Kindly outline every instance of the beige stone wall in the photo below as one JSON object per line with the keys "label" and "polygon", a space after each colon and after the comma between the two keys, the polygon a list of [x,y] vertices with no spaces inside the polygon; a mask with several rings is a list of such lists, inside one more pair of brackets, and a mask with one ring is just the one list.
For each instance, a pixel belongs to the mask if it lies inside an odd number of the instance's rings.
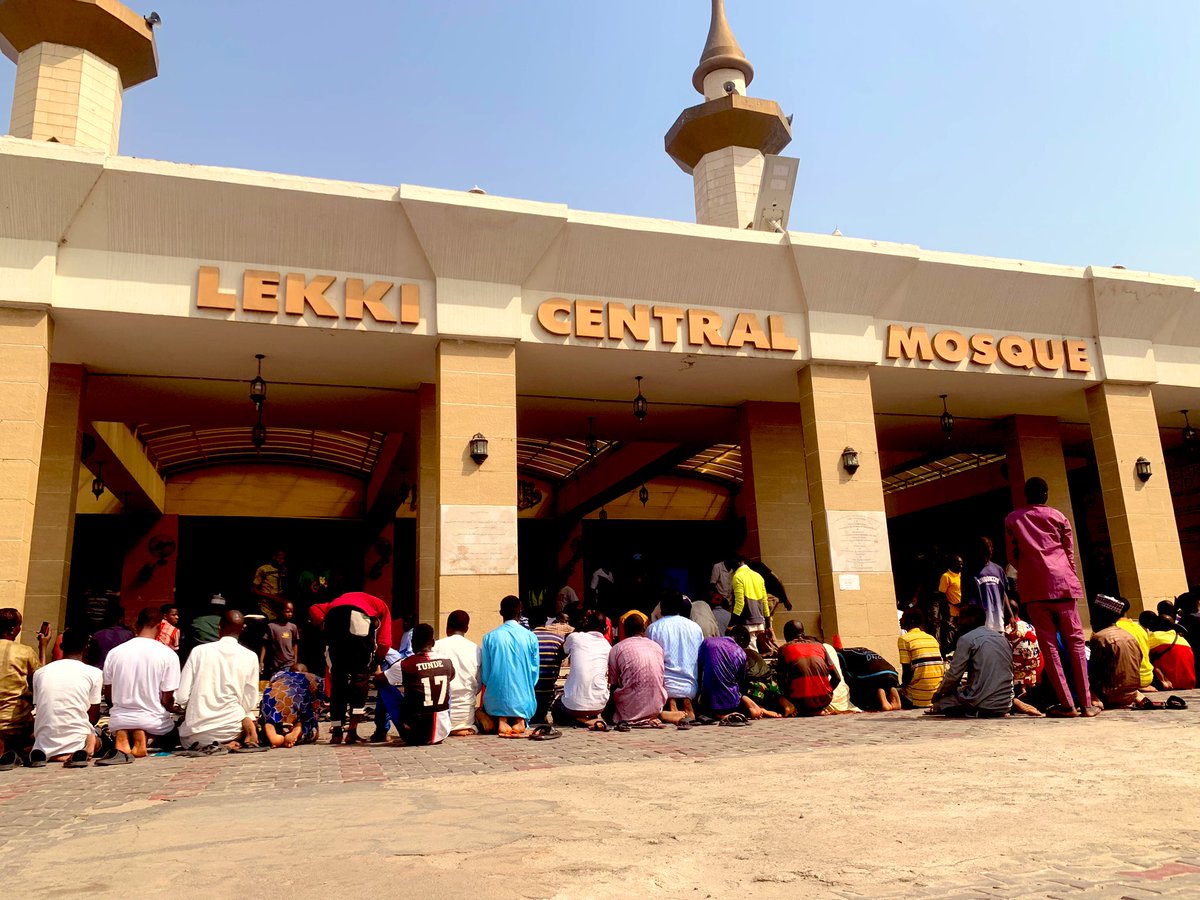
{"label": "beige stone wall", "polygon": [[781,605],[776,614],[776,632],[782,633],[782,623],[791,618],[799,618],[810,633],[816,634],[821,610],[812,529],[812,510],[810,502],[800,404],[748,402],[739,409],[739,433],[744,475],[743,486],[737,497],[739,512],[746,519],[747,533],[743,552],[750,557],[760,557],[778,576],[786,588],[794,609],[790,614]]}
{"label": "beige stone wall", "polygon": [[85,382],[83,366],[55,364],[51,366],[44,427],[25,606],[25,617],[32,622],[49,621],[56,633],[64,626],[73,546],[77,483],[80,464],[81,423],[80,414]]}
{"label": "beige stone wall", "polygon": [[54,139],[62,143],[93,148],[112,154],[117,153],[122,105],[122,85],[118,69],[89,51],[44,41],[20,54],[15,82],[10,131],[13,136],[42,141]]}
{"label": "beige stone wall", "polygon": [[697,223],[743,229],[753,222],[765,157],[760,151],[734,146],[704,155],[693,170]]}
{"label": "beige stone wall", "polygon": [[[1020,415],[1010,418],[1006,443],[1006,453],[1013,507],[1025,506],[1024,486],[1026,479],[1039,476],[1046,481],[1049,491],[1047,504],[1060,511],[1069,519],[1073,535],[1078,535],[1070,494],[1066,466],[1057,419],[1044,416]],[[1082,560],[1076,536],[1075,564],[1077,574],[1084,589],[1084,596],[1078,599],[1077,604],[1082,623],[1089,623],[1086,583],[1083,579]]]}
{"label": "beige stone wall", "polygon": [[[438,505],[515,507],[517,474],[516,377],[516,352],[513,344],[466,341],[442,341],[438,347],[437,372]],[[518,575],[445,575],[438,569],[437,619],[440,623],[451,610],[462,609],[471,614],[475,639],[500,624],[499,602],[505,595],[518,593]],[[489,440],[489,458],[480,466],[469,457],[468,444],[474,433],[482,433]]]}
{"label": "beige stone wall", "polygon": [[[1131,604],[1135,614],[1142,609],[1153,609],[1162,599],[1171,599],[1188,588],[1151,390],[1148,385],[1122,385],[1105,383],[1087,390],[1088,412],[1119,589]],[[1144,457],[1150,461],[1153,475],[1145,484],[1134,473],[1137,458]]]}
{"label": "beige stone wall", "polygon": [[[839,635],[844,646],[867,646],[898,664],[896,599],[890,562],[885,570],[858,573],[859,590],[843,590],[832,562],[827,511],[884,512],[881,470],[874,419],[874,411],[868,368],[810,365],[799,374],[801,409],[823,633],[827,640]],[[843,469],[840,456],[847,445],[859,451],[860,469],[852,476]],[[885,531],[883,557],[888,559]]]}
{"label": "beige stone wall", "polygon": [[[34,526],[50,370],[49,355],[52,325],[47,311],[0,307],[0,606],[24,609]],[[39,622],[26,631],[25,640],[32,641]]]}

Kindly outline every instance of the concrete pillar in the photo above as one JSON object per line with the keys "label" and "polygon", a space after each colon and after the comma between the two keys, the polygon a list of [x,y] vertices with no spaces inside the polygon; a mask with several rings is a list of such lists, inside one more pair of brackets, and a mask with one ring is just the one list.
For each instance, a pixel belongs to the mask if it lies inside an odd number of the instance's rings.
{"label": "concrete pillar", "polygon": [[791,618],[799,618],[810,633],[816,634],[821,610],[812,532],[812,508],[810,503],[800,403],[747,402],[739,410],[739,434],[744,478],[742,488],[737,497],[738,513],[746,519],[746,538],[742,550],[749,557],[759,557],[772,569],[784,584],[794,608],[790,614],[781,606],[776,615],[776,634],[782,634],[782,623]]}
{"label": "concrete pillar", "polygon": [[[50,370],[49,354],[52,325],[48,312],[41,310],[0,307],[0,606],[24,610],[36,505]],[[24,630],[25,641],[33,643],[39,622]]]}
{"label": "concrete pillar", "polygon": [[1009,429],[1006,439],[1006,461],[1014,509],[1025,505],[1024,484],[1028,478],[1039,477],[1046,481],[1049,490],[1048,505],[1062,512],[1070,522],[1076,545],[1076,571],[1084,590],[1084,597],[1078,599],[1077,604],[1082,623],[1089,622],[1086,585],[1083,578],[1082,559],[1078,545],[1078,532],[1072,506],[1066,467],[1057,418],[1046,416],[1016,415],[1009,420]]}
{"label": "concrete pillar", "polygon": [[[804,441],[823,632],[827,640],[839,635],[844,646],[867,646],[898,664],[896,599],[891,568],[869,369],[814,364],[801,371],[799,378]],[[858,451],[860,467],[853,476],[842,467],[842,453],[847,446]]]}
{"label": "concrete pillar", "polygon": [[[1177,527],[1150,386],[1103,383],[1087,390],[1088,412],[1119,589],[1131,604],[1133,613],[1154,607],[1162,599],[1171,599],[1188,588]],[[1135,473],[1136,460],[1144,456],[1151,464],[1152,476],[1144,484]]]}
{"label": "concrete pillar", "polygon": [[112,154],[117,153],[122,105],[122,83],[119,69],[96,54],[80,48],[44,41],[24,51],[18,57],[10,130],[13,136],[43,141],[54,140],[60,143],[88,147]]}
{"label": "concrete pillar", "polygon": [[[500,624],[499,602],[507,594],[518,594],[517,555],[517,497],[516,354],[514,345],[473,341],[442,341],[438,347],[437,416],[438,584],[437,605],[439,622],[450,610],[463,609],[472,616],[472,631],[476,638]],[[476,433],[484,434],[489,444],[489,457],[480,465],[469,456],[469,442]]]}
{"label": "concrete pillar", "polygon": [[44,426],[25,608],[26,619],[37,624],[48,621],[57,634],[65,626],[80,462],[81,412],[85,375],[82,366],[53,364],[50,369],[49,386]]}
{"label": "concrete pillar", "polygon": [[437,603],[438,563],[437,552],[439,463],[437,421],[437,394],[435,384],[421,384],[418,390],[417,495],[416,548],[417,557],[416,574],[417,613],[420,621],[434,626],[437,634]]}
{"label": "concrete pillar", "polygon": [[743,229],[754,222],[760,182],[765,161],[763,153],[757,150],[738,146],[732,146],[705,154],[693,169],[697,223],[701,224]]}

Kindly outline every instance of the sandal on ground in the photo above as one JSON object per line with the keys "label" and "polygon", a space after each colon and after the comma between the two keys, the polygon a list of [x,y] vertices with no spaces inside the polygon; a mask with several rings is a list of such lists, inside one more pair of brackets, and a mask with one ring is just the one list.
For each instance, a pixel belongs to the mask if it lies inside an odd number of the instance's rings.
{"label": "sandal on ground", "polygon": [[342,726],[336,726],[331,729],[329,743],[332,745],[337,745],[343,743],[344,735],[344,731]]}
{"label": "sandal on ground", "polygon": [[1165,705],[1167,709],[1176,710],[1185,710],[1188,708],[1188,704],[1183,698],[1176,695],[1171,695],[1167,700]]}
{"label": "sandal on ground", "polygon": [[87,768],[89,760],[88,755],[86,750],[81,749],[73,752],[68,759],[64,762],[63,767],[72,769],[81,768]]}
{"label": "sandal on ground", "polygon": [[548,724],[541,724],[534,727],[528,734],[529,740],[540,741],[547,741],[557,739],[561,737],[562,733]]}
{"label": "sandal on ground", "polygon": [[1165,708],[1165,703],[1154,701],[1147,697],[1144,697],[1134,702],[1132,708],[1138,710],[1152,710]]}
{"label": "sandal on ground", "polygon": [[229,752],[233,754],[266,752],[269,748],[267,746],[259,744],[253,745],[246,745],[231,749]]}
{"label": "sandal on ground", "polygon": [[710,726],[719,724],[719,720],[714,718],[702,715],[693,720],[692,724],[698,726]]}
{"label": "sandal on ground", "polygon": [[607,723],[604,720],[600,719],[588,726],[588,731],[603,732],[609,731]]}
{"label": "sandal on ground", "polygon": [[692,727],[691,721],[684,719],[676,723],[677,730],[690,730]]}
{"label": "sandal on ground", "polygon": [[615,729],[618,732],[626,733],[632,731],[632,726],[627,722],[622,721],[616,724]]}
{"label": "sandal on ground", "polygon": [[1045,716],[1053,718],[1076,718],[1080,716],[1078,709],[1065,707],[1061,705],[1055,705],[1050,707],[1045,712]]}
{"label": "sandal on ground", "polygon": [[30,751],[26,764],[30,768],[38,768],[45,767],[48,761],[45,752],[39,749],[34,749]]}
{"label": "sandal on ground", "polygon": [[13,769],[19,764],[19,757],[15,751],[8,751],[0,755],[0,771],[8,771]]}
{"label": "sandal on ground", "polygon": [[126,752],[114,749],[111,753],[95,761],[95,766],[108,766],[127,765],[133,763],[133,756]]}
{"label": "sandal on ground", "polygon": [[733,713],[720,720],[720,725],[724,726],[739,727],[743,727],[749,725],[749,721],[746,716],[740,713]]}

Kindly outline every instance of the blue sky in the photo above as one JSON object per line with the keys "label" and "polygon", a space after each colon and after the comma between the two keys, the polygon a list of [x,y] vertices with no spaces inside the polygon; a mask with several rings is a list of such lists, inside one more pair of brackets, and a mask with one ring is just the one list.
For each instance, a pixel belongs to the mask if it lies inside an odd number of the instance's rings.
{"label": "blue sky", "polygon": [[[794,118],[795,139],[785,153],[802,159],[791,228],[913,243],[934,249],[1200,275],[1200,54],[1200,4],[1190,0],[1132,3],[1110,0],[865,2],[727,0],[732,26],[757,73],[749,93],[778,100]],[[692,221],[692,183],[663,153],[662,137],[681,109],[700,101],[689,80],[706,35],[709,4],[703,0],[440,0],[365,0],[343,5],[312,0],[140,0],[139,12],[160,11],[160,78],[126,94],[121,151],[128,155],[390,184],[400,182],[465,189],[477,183],[494,194],[565,203],[577,208]],[[0,68],[0,96],[11,96],[14,66]]]}

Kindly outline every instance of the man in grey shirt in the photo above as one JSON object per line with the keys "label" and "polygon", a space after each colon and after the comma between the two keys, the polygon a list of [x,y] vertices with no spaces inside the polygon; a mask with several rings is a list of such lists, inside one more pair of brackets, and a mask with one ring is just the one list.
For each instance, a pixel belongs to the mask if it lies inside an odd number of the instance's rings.
{"label": "man in grey shirt", "polygon": [[952,662],[934,698],[929,714],[959,717],[1000,717],[1009,714],[1013,699],[1013,676],[1012,651],[1005,636],[986,627],[986,614],[982,606],[963,606],[959,619],[961,635],[957,643]]}

